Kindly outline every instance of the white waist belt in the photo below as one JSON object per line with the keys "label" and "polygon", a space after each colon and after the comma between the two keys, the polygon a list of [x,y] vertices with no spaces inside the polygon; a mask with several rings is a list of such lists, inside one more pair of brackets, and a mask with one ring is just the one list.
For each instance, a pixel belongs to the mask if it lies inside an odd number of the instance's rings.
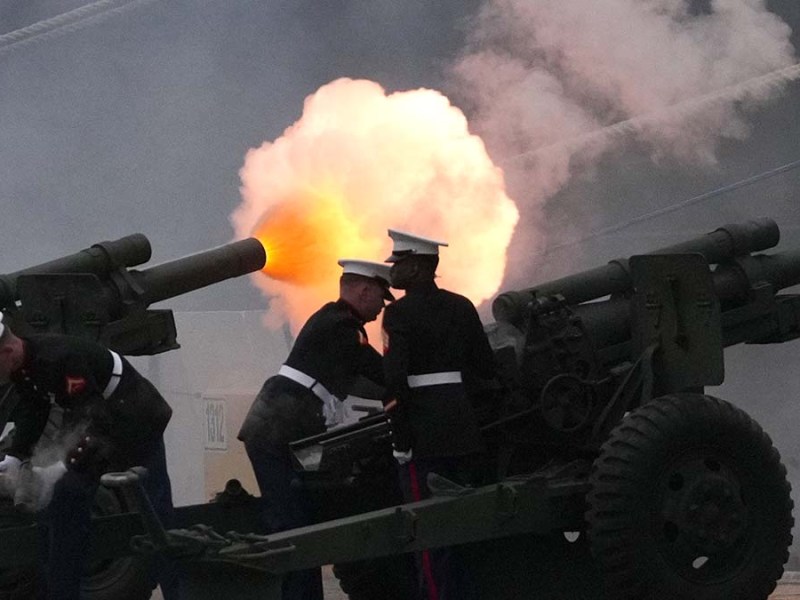
{"label": "white waist belt", "polygon": [[323,413],[325,420],[325,425],[329,427],[337,424],[341,422],[343,417],[343,402],[325,388],[323,384],[316,380],[312,377],[296,369],[284,364],[279,369],[278,374],[298,383],[311,391],[323,402]]}
{"label": "white waist belt", "polygon": [[456,384],[462,382],[461,372],[456,371],[452,372],[442,372],[417,375],[409,375],[407,379],[410,388],[416,388],[423,387],[446,384]]}
{"label": "white waist belt", "polygon": [[104,399],[108,399],[115,391],[120,381],[123,368],[123,364],[120,355],[113,351],[109,351],[113,359],[112,373],[107,385],[102,394]]}
{"label": "white waist belt", "polygon": [[278,374],[288,378],[305,387],[312,391],[316,395],[324,402],[328,402],[332,398],[337,398],[325,388],[324,385],[310,376],[285,364],[279,368]]}

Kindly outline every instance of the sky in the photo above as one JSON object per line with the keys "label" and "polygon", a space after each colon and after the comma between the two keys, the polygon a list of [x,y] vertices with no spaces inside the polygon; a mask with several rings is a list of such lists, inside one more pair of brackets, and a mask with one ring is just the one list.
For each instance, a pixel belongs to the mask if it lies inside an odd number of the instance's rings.
{"label": "sky", "polygon": [[[630,0],[603,0],[591,14],[580,3],[540,2],[533,13],[517,0],[372,2],[124,0],[84,3],[67,0],[0,0],[0,197],[2,201],[0,273],[7,273],[137,231],[146,234],[153,245],[153,265],[229,242],[235,235],[231,217],[242,201],[240,173],[248,151],[280,138],[303,117],[304,101],[322,87],[342,77],[375,81],[388,94],[421,88],[437,89],[465,113],[471,131],[484,139],[489,156],[504,172],[507,191],[519,210],[519,220],[508,243],[508,262],[499,289],[519,287],[710,230],[722,224],[763,214],[779,220],[786,241],[798,236],[798,210],[792,193],[799,173],[793,170],[676,210],[670,207],[798,159],[798,85],[792,81],[757,98],[733,94],[707,112],[671,115],[671,107],[793,64],[800,10],[792,1],[696,2],[687,10],[680,0],[654,0],[641,4],[654,10],[640,12]],[[245,278],[175,298],[169,306],[188,310],[262,309],[268,302]],[[88,18],[70,20],[71,27],[17,42],[11,35],[80,7]],[[631,134],[616,135],[608,126],[654,115],[657,123],[634,127]],[[591,143],[584,142],[587,133],[600,131]]]}
{"label": "sky", "polygon": [[[393,2],[294,2],[180,0],[143,3],[100,23],[0,55],[0,197],[3,203],[1,272],[11,272],[105,240],[137,232],[145,233],[153,245],[153,262],[165,261],[229,242],[235,234],[228,218],[240,201],[238,173],[248,149],[276,137],[300,115],[304,98],[338,76],[368,77],[393,90],[436,85],[437,65],[458,47],[458,29],[453,27],[470,3],[413,1],[400,6]],[[234,287],[225,286],[186,296],[185,308],[263,308],[264,300],[249,282]],[[0,29],[10,31],[58,13],[70,2],[0,2]]]}

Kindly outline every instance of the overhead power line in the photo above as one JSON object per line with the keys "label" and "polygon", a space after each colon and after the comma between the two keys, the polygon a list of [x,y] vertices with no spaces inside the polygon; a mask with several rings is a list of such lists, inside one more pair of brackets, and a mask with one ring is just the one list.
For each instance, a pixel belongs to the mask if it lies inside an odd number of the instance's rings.
{"label": "overhead power line", "polygon": [[74,32],[136,7],[156,1],[157,0],[99,0],[56,16],[10,32],[0,36],[0,56],[68,33]]}
{"label": "overhead power line", "polygon": [[766,94],[785,84],[800,79],[800,62],[719,90],[683,101],[656,111],[619,122],[578,136],[504,158],[503,161],[514,161],[539,154],[545,154],[550,151],[564,149],[573,152],[596,143],[606,143],[612,139],[626,136],[668,119],[691,114],[724,101],[740,100],[753,95]]}
{"label": "overhead power line", "polygon": [[631,226],[705,201],[731,191],[742,188],[800,167],[800,160],[796,160],[778,167],[688,199],[644,214],[615,225],[600,229],[580,238],[552,246],[546,249],[547,253],[568,247],[575,246],[595,238],[617,232]]}

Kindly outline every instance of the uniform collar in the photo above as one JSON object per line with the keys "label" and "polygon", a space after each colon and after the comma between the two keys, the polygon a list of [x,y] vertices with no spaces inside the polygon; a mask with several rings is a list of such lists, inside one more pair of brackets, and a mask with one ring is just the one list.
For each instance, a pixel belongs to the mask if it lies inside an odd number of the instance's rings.
{"label": "uniform collar", "polygon": [[19,382],[24,380],[31,373],[34,353],[32,344],[27,338],[21,338],[23,350],[23,359],[21,364],[10,376],[11,381]]}
{"label": "uniform collar", "polygon": [[357,319],[359,323],[363,326],[366,322],[351,304],[345,300],[340,298],[334,303],[338,306],[348,311],[353,317]]}
{"label": "uniform collar", "polygon": [[26,338],[22,338],[23,358],[19,371],[30,371],[36,353],[34,344],[30,340]]}
{"label": "uniform collar", "polygon": [[439,289],[435,281],[425,281],[423,282],[419,282],[408,286],[406,290],[406,295],[421,295],[428,294]]}

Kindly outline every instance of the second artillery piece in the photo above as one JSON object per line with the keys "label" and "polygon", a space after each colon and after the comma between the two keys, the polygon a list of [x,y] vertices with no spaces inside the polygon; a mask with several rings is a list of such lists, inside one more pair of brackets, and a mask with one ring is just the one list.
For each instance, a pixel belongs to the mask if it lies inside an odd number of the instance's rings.
{"label": "second artillery piece", "polygon": [[[112,241],[101,242],[76,253],[12,273],[0,276],[0,309],[15,331],[23,335],[34,332],[69,334],[94,340],[124,355],[152,355],[178,348],[175,320],[171,309],[149,309],[152,304],[262,269],[266,261],[266,251],[257,239],[249,238],[150,267],[133,269],[151,259],[151,242],[142,234],[134,234]],[[131,554],[130,538],[142,530],[137,516],[129,514],[136,496],[125,491],[100,487],[93,511],[94,540],[92,558],[82,579],[81,597],[87,600],[142,600],[150,597],[151,591],[144,573],[147,558]],[[20,511],[9,498],[0,498],[0,535],[4,540],[0,547],[0,600],[27,600],[32,599],[38,541],[37,516]],[[256,521],[253,513],[241,508],[233,516],[220,505],[206,504],[176,509],[176,523],[217,523],[221,514],[227,527]],[[18,399],[12,387],[0,385],[0,431],[13,419]]]}
{"label": "second artillery piece", "polygon": [[266,254],[262,244],[256,238],[249,238],[141,270],[129,269],[151,260],[151,244],[144,234],[133,234],[116,240],[101,242],[74,254],[6,275],[0,275],[0,306],[19,332],[62,333],[93,339],[114,350],[127,355],[151,355],[178,348],[174,319],[171,309],[148,309],[152,304],[232,278],[263,269],[266,261]]}
{"label": "second artillery piece", "polygon": [[[800,297],[777,292],[800,283],[800,249],[771,255],[755,254],[778,245],[779,229],[772,220],[764,219],[718,228],[705,236],[524,290],[499,295],[492,306],[496,322],[487,327],[505,389],[479,398],[487,446],[484,487],[470,493],[442,485],[442,494],[451,496],[445,513],[425,504],[404,506],[406,546],[372,548],[372,554],[341,554],[351,561],[427,547],[478,542],[461,547],[471,559],[481,598],[733,600],[765,600],[780,579],[792,539],[793,507],[785,468],[767,433],[741,409],[704,393],[705,386],[719,385],[724,379],[724,348],[738,343],[782,343],[800,337]],[[382,414],[345,428],[293,443],[298,469],[308,489],[317,495],[321,518],[341,517],[402,502],[386,488],[390,451],[389,425]],[[384,563],[369,561],[337,567],[352,599],[398,598]],[[353,546],[364,545],[364,531],[382,516],[378,512],[335,523],[338,539],[351,533]],[[292,535],[290,531],[275,542],[298,546],[297,561],[314,547],[314,532]],[[333,523],[320,523],[319,539],[331,534]]]}

